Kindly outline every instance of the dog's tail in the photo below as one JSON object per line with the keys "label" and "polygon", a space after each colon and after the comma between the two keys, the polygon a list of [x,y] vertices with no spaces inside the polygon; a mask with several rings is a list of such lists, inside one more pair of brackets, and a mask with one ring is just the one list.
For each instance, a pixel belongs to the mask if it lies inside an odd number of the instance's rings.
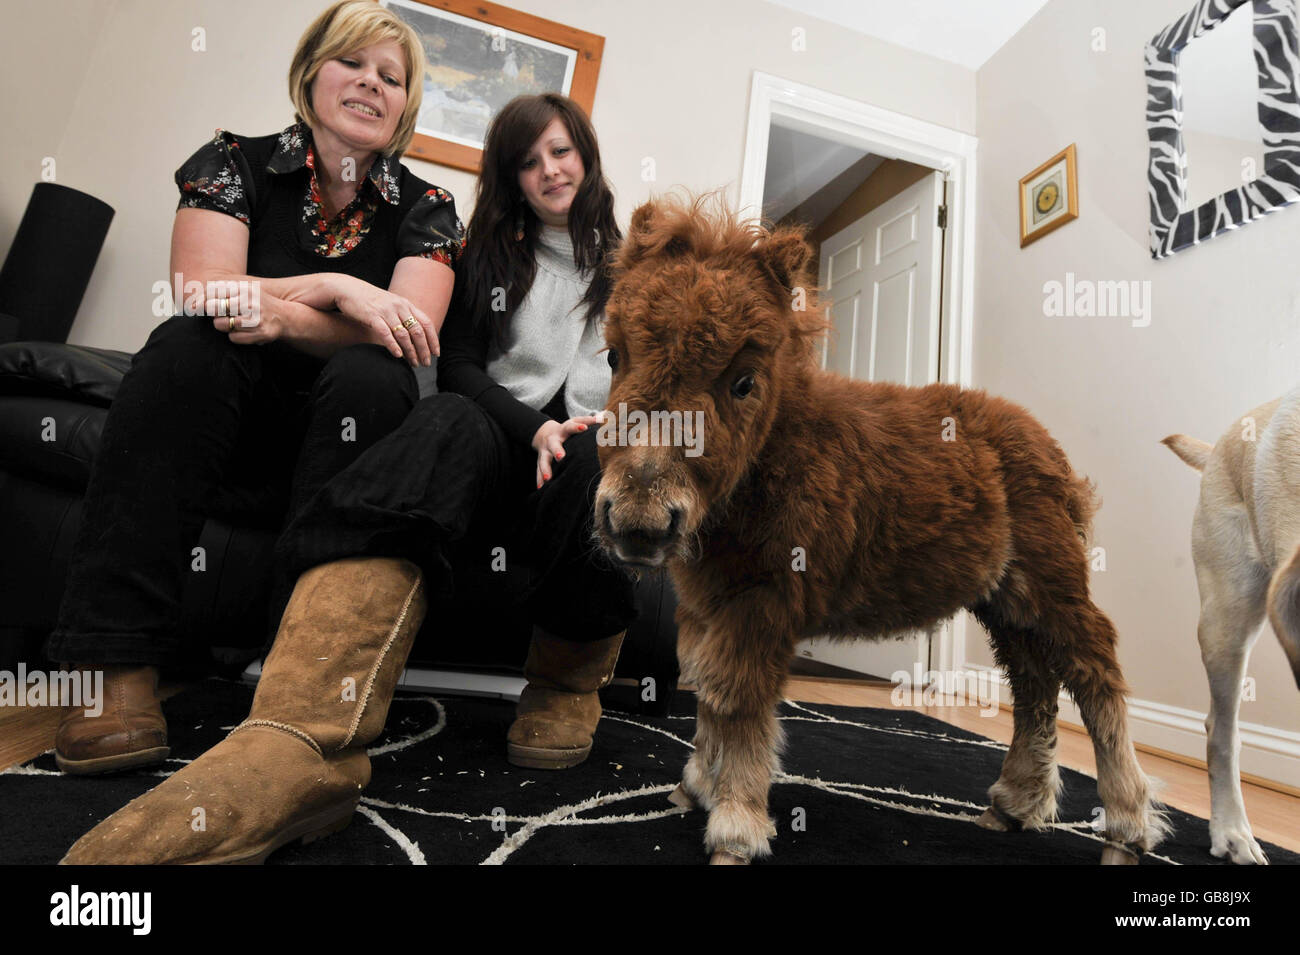
{"label": "dog's tail", "polygon": [[1300,547],[1297,547],[1287,562],[1274,574],[1268,591],[1267,604],[1269,620],[1290,664],[1296,683],[1300,688]]}
{"label": "dog's tail", "polygon": [[1181,434],[1175,434],[1164,438],[1161,443],[1168,447],[1187,464],[1199,471],[1203,470],[1214,446],[1203,441]]}

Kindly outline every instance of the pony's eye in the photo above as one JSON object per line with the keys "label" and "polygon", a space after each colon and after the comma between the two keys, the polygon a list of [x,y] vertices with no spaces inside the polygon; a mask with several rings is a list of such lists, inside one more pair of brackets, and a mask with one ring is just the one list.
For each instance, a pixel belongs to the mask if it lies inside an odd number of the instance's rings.
{"label": "pony's eye", "polygon": [[753,389],[755,383],[755,379],[753,373],[748,373],[741,376],[734,381],[731,387],[731,392],[735,397],[743,399],[748,396]]}
{"label": "pony's eye", "polygon": [[608,364],[612,371],[617,371],[619,364],[619,356],[617,350],[610,348],[607,353]]}

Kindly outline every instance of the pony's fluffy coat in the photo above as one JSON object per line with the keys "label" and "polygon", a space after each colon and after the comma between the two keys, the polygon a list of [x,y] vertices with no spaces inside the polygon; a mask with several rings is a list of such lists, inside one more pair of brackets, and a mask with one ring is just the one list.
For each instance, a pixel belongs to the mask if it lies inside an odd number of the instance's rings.
{"label": "pony's fluffy coat", "polygon": [[1059,779],[1055,763],[1056,700],[1063,683],[1079,705],[1096,747],[1108,837],[1116,847],[1152,848],[1166,829],[1129,741],[1113,625],[1089,598],[1085,539],[1094,507],[1092,492],[1045,429],[1023,409],[999,398],[945,384],[916,388],[854,380],[821,371],[814,358],[827,325],[806,275],[810,251],[801,230],[744,224],[706,199],[690,202],[668,199],[640,206],[617,260],[605,334],[616,367],[609,407],[703,411],[706,441],[699,458],[663,447],[602,447],[603,477],[596,504],[596,529],[615,556],[638,564],[666,564],[679,594],[679,652],[685,678],[699,686],[696,750],[686,768],[679,797],[711,811],[705,842],[717,862],[766,855],[772,833],[766,799],[780,737],[773,711],[798,639],[824,633],[878,637],[930,625],[968,607],[986,627],[1015,692],[1015,735],[983,823],[993,828],[1040,827],[1054,817]]}

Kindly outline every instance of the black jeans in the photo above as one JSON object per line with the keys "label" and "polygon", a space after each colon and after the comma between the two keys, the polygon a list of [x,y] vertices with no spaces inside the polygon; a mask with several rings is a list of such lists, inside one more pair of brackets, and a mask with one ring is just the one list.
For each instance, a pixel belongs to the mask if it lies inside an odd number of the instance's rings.
{"label": "black jeans", "polygon": [[461,598],[457,575],[483,576],[484,571],[521,562],[529,571],[523,590],[508,597],[525,608],[535,625],[574,642],[602,639],[626,629],[635,616],[632,578],[597,546],[592,537],[593,502],[600,475],[594,427],[569,438],[551,479],[539,491],[535,479],[536,451],[510,441],[500,427],[471,399],[443,392],[420,400],[402,425],[327,484],[295,515],[279,541],[276,560],[289,574],[299,574],[319,564],[353,556],[405,557],[422,567],[433,599]]}
{"label": "black jeans", "polygon": [[203,521],[210,516],[279,530],[287,516],[379,439],[397,426],[416,402],[418,391],[411,368],[375,345],[352,346],[323,362],[278,342],[260,346],[232,344],[207,318],[175,316],[157,327],[132,363],[111,406],[92,471],[57,626],[45,649],[52,660],[91,664],[129,663],[163,665],[192,663],[196,652],[180,629],[181,597]]}

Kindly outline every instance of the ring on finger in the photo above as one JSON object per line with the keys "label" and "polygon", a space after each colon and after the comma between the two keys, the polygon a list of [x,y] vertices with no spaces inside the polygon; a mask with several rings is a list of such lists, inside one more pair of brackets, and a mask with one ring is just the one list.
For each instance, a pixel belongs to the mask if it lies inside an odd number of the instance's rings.
{"label": "ring on finger", "polygon": [[416,319],[412,316],[408,316],[401,324],[408,331],[414,327],[417,323]]}
{"label": "ring on finger", "polygon": [[235,316],[231,315],[228,320],[228,331],[234,331],[236,327],[236,320]]}
{"label": "ring on finger", "polygon": [[395,334],[404,327],[401,323],[391,326],[391,331]]}
{"label": "ring on finger", "polygon": [[229,298],[220,298],[216,300],[216,311],[218,317],[226,317],[229,313]]}

